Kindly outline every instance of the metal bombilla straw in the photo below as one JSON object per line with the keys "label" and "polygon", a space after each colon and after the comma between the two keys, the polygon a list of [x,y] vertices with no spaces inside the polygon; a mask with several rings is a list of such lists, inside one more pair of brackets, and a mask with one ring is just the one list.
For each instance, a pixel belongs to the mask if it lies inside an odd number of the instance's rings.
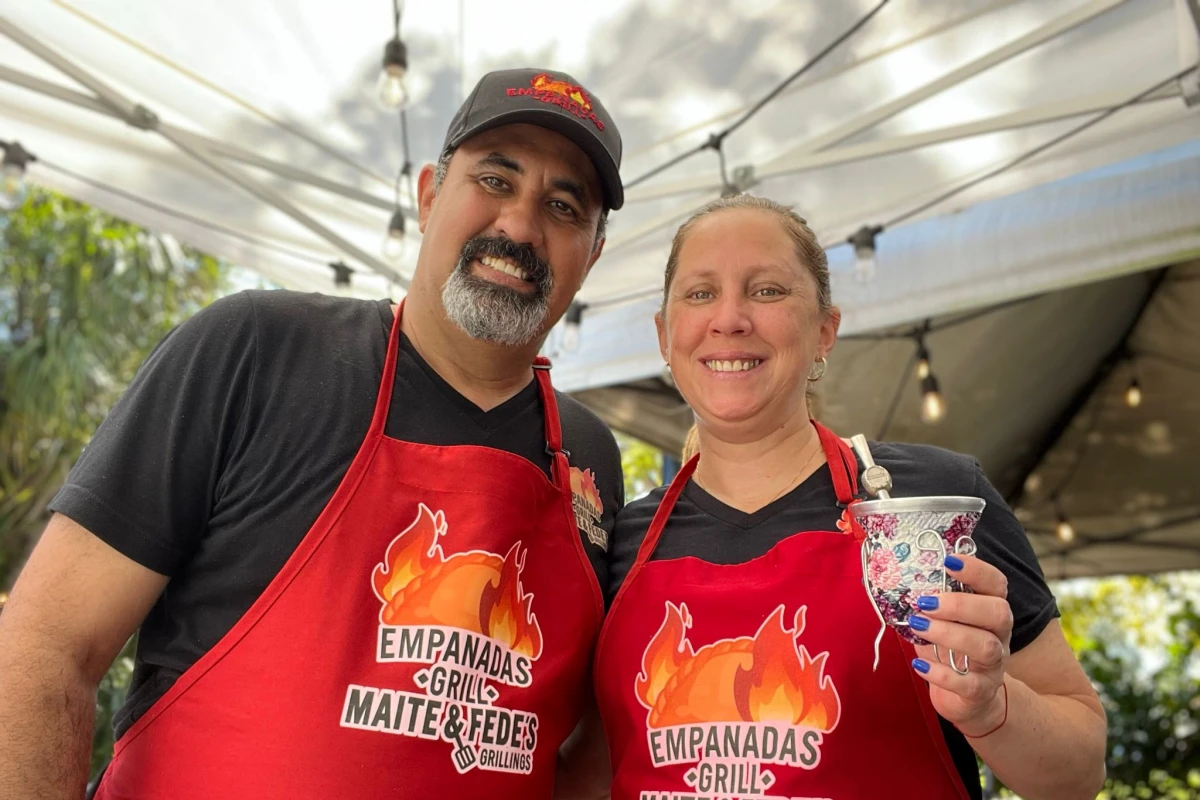
{"label": "metal bombilla straw", "polygon": [[890,474],[886,469],[875,463],[869,449],[868,443],[864,435],[858,434],[850,438],[853,448],[865,467],[862,477],[863,488],[873,497],[883,500],[890,500],[890,490],[893,486]]}
{"label": "metal bombilla straw", "polygon": [[[860,433],[851,437],[850,441],[854,450],[865,467],[861,479],[862,486],[870,496],[883,500],[890,500],[890,490],[892,486],[892,480],[889,472],[874,462],[865,436]],[[860,547],[864,588],[880,622],[880,628],[874,642],[874,653],[873,672],[877,669],[880,657],[880,645],[887,628],[887,624],[868,584],[869,566],[868,542],[865,537]]]}

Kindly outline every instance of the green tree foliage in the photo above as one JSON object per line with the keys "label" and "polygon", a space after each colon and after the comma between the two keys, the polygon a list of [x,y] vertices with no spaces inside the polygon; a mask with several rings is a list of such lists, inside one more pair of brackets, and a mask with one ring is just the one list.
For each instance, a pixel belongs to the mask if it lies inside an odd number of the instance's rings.
{"label": "green tree foliage", "polygon": [[1113,578],[1062,586],[1058,596],[1066,636],[1099,692],[1107,712],[1109,729],[1108,782],[1101,798],[1116,800],[1128,798],[1200,800],[1200,575],[1192,573],[1150,577]]}
{"label": "green tree foliage", "polygon": [[171,328],[222,293],[227,269],[217,260],[53,192],[33,188],[21,207],[0,218],[0,587],[8,586],[19,563],[46,522],[45,507],[97,426],[150,350]]}
{"label": "green tree foliage", "polygon": [[621,453],[626,503],[642,496],[662,483],[662,456],[660,450],[640,440],[616,431],[615,436]]}

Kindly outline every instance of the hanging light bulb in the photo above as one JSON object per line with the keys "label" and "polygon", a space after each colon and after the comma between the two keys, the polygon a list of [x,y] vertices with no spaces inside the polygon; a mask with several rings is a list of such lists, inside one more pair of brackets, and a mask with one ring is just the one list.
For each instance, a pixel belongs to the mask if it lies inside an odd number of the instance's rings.
{"label": "hanging light bulb", "polygon": [[379,79],[378,90],[380,100],[385,107],[396,110],[406,105],[409,99],[406,78],[408,69],[407,48],[401,39],[397,36],[386,44],[382,61],[382,68]]}
{"label": "hanging light bulb", "polygon": [[1142,392],[1136,377],[1133,377],[1124,394],[1124,400],[1127,406],[1132,409],[1140,406],[1142,399]]}
{"label": "hanging light bulb", "polygon": [[566,311],[562,342],[562,349],[566,352],[572,352],[578,349],[581,336],[581,324],[585,305],[579,302],[573,302]]}
{"label": "hanging light bulb", "polygon": [[920,380],[924,381],[931,373],[931,369],[929,353],[925,345],[923,339],[919,344],[916,367],[916,377]]}
{"label": "hanging light bulb", "polygon": [[382,252],[385,259],[393,263],[399,262],[403,258],[406,248],[406,220],[403,212],[398,206],[390,219],[386,235],[383,241]]}
{"label": "hanging light bulb", "polygon": [[873,279],[876,267],[876,236],[883,231],[883,226],[876,226],[864,225],[847,240],[854,247],[855,255],[855,272],[857,280],[861,283],[866,283]]}
{"label": "hanging light bulb", "polygon": [[939,386],[935,376],[930,374],[921,380],[922,395],[921,416],[922,421],[931,425],[936,424],[944,417],[946,410],[945,402],[939,390]]}
{"label": "hanging light bulb", "polygon": [[27,164],[34,162],[36,158],[22,147],[18,142],[14,141],[10,143],[0,142],[4,154],[0,167],[0,212],[10,211],[20,206],[24,199],[27,187],[25,176]]}
{"label": "hanging light bulb", "polygon": [[1055,535],[1062,543],[1069,543],[1073,541],[1076,535],[1073,527],[1063,512],[1059,509],[1058,516],[1058,520],[1055,529]]}

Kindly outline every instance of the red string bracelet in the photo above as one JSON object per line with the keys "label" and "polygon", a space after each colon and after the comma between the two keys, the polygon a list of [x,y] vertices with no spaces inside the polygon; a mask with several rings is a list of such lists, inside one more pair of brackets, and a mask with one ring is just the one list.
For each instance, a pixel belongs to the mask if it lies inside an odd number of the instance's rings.
{"label": "red string bracelet", "polygon": [[1007,722],[1008,708],[1008,700],[1007,681],[1002,684],[1004,695],[1004,712],[1003,717],[999,724],[992,729],[983,734],[977,735],[971,735],[963,733],[964,737],[971,739],[980,739],[988,736],[994,733],[1002,727]]}

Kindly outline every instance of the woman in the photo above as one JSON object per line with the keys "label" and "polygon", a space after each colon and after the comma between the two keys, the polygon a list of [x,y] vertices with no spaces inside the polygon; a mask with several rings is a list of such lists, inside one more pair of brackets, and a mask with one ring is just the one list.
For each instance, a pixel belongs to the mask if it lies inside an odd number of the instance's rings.
{"label": "woman", "polygon": [[974,592],[923,596],[908,623],[930,643],[969,657],[969,673],[960,675],[936,657],[932,646],[913,647],[889,630],[876,667],[872,648],[880,623],[863,588],[858,526],[844,509],[855,499],[859,466],[847,444],[810,419],[806,388],[823,374],[841,317],[831,302],[826,258],[804,220],[774,202],[745,195],[713,202],[688,221],[676,234],[666,270],[664,304],[656,319],[661,349],[677,385],[699,420],[692,439],[700,455],[691,459],[670,486],[624,507],[614,530],[611,609],[597,649],[596,690],[613,766],[612,798],[725,797],[980,797],[976,754],[1012,789],[1027,798],[1093,798],[1104,780],[1104,710],[1061,633],[1055,603],[1021,527],[972,458],[925,446],[872,443],[873,456],[893,477],[897,495],[972,495],[988,503],[975,532],[979,554],[946,557],[945,569]]}

